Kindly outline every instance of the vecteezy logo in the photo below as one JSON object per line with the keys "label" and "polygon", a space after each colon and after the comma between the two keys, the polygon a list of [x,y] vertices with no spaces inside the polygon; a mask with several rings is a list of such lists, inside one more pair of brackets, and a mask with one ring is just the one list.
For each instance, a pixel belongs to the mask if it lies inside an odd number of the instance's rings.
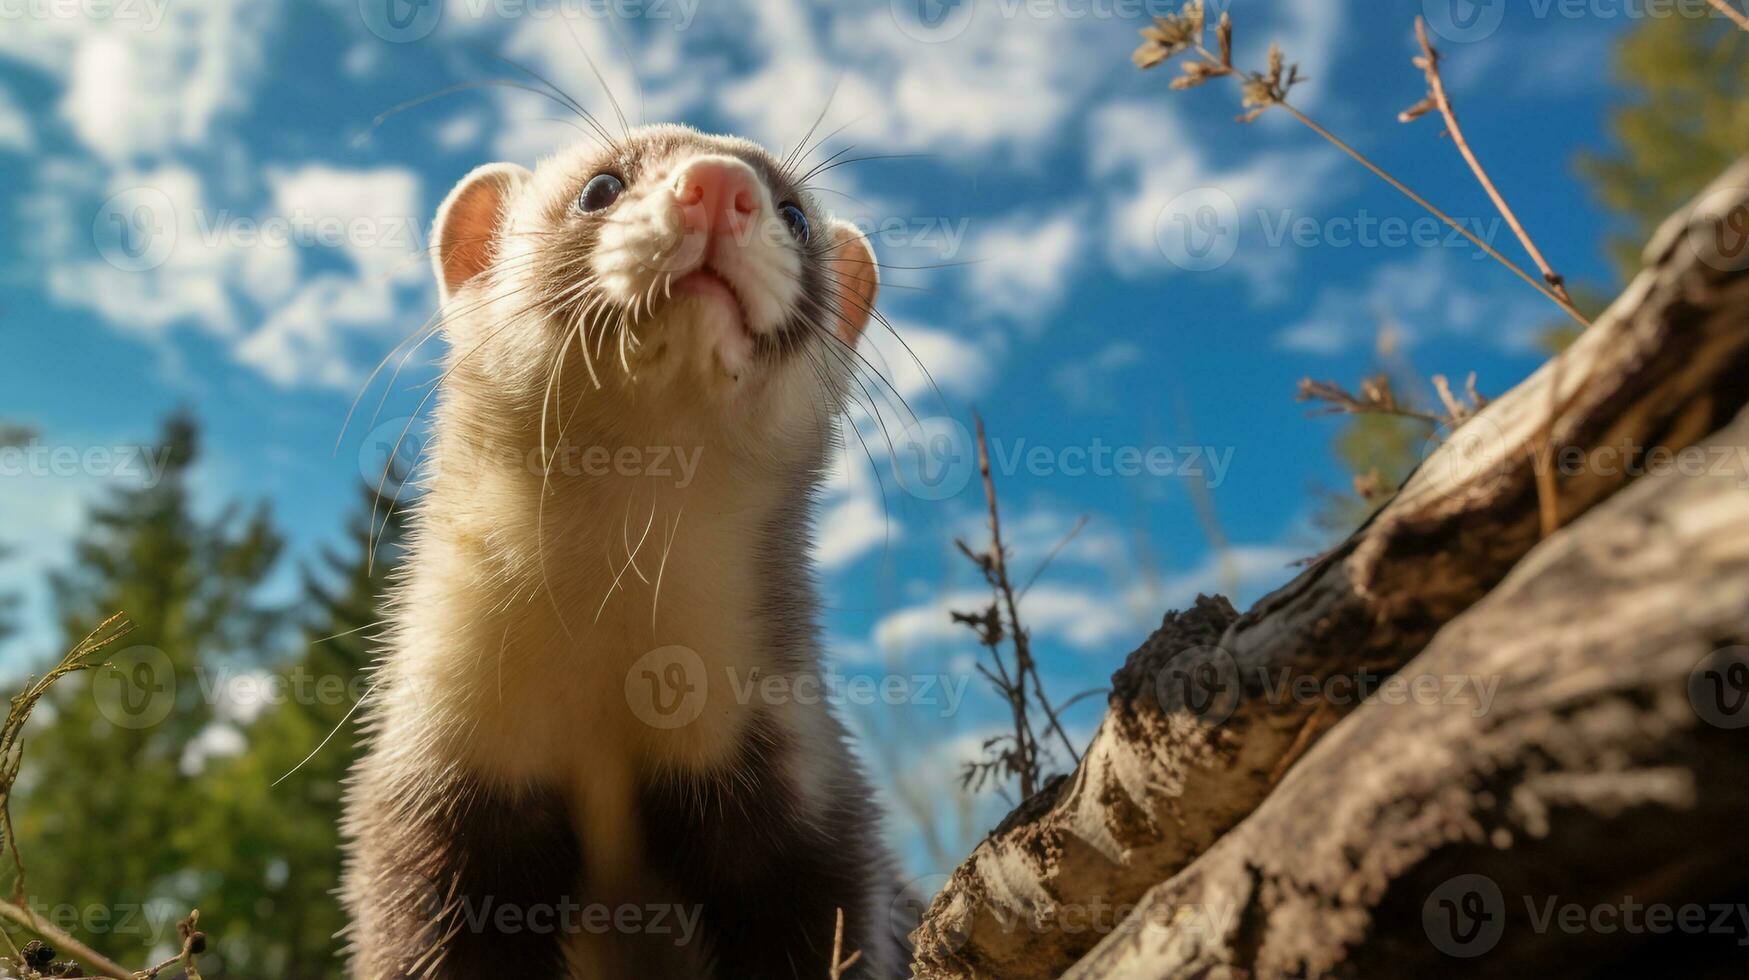
{"label": "vecteezy logo", "polygon": [[440,22],[442,11],[442,0],[359,0],[360,15],[367,28],[378,37],[393,43],[406,43],[419,40],[429,35]]}
{"label": "vecteezy logo", "polygon": [[961,423],[951,417],[936,416],[920,420],[905,430],[893,446],[893,464],[896,480],[904,491],[916,498],[931,501],[947,499],[958,494],[969,482],[976,463],[976,452],[971,435]]}
{"label": "vecteezy logo", "polygon": [[1443,883],[1430,894],[1423,907],[1423,928],[1435,947],[1451,957],[1472,958],[1487,953],[1498,944],[1505,928],[1505,903],[1500,888],[1491,878],[1477,874],[1455,876]]}
{"label": "vecteezy logo", "polygon": [[94,701],[103,717],[118,727],[132,729],[148,728],[163,722],[174,708],[176,699],[176,674],[170,659],[162,650],[148,646],[134,646],[111,655],[92,677],[91,689]]}
{"label": "vecteezy logo", "polygon": [[[893,938],[909,946],[911,933],[919,926],[933,899],[948,885],[950,878],[947,874],[936,873],[914,879],[901,888],[889,907],[889,923]],[[935,937],[938,944],[950,952],[962,949],[970,934],[969,922],[959,921],[947,931]]]}
{"label": "vecteezy logo", "polygon": [[924,43],[942,43],[956,38],[965,32],[975,12],[977,0],[890,0],[890,14],[901,32],[914,40]]}
{"label": "vecteezy logo", "polygon": [[1218,188],[1204,187],[1182,193],[1167,204],[1156,217],[1155,230],[1156,242],[1162,253],[1172,264],[1187,271],[1210,271],[1225,265],[1236,253],[1239,243],[1239,217],[1237,205],[1232,197]]}
{"label": "vecteezy logo", "polygon": [[695,651],[683,646],[673,645],[655,649],[645,654],[632,664],[625,677],[625,691],[628,704],[636,717],[653,728],[671,730],[689,725],[702,714],[708,699],[708,676],[703,660]]}
{"label": "vecteezy logo", "polygon": [[1691,672],[1688,683],[1688,693],[1691,705],[1699,717],[1713,726],[1725,729],[1740,729],[1749,726],[1749,646],[1728,646],[1710,653]]}
{"label": "vecteezy logo", "polygon": [[1697,257],[1713,268],[1727,272],[1749,271],[1749,203],[1744,203],[1745,193],[1743,188],[1720,188],[1708,194],[1697,203],[1689,222],[1688,240]]}
{"label": "vecteezy logo", "polygon": [[382,487],[383,491],[393,496],[404,482],[410,479],[415,468],[423,462],[429,472],[430,462],[424,459],[425,442],[429,436],[429,432],[410,417],[396,417],[374,426],[365,437],[358,450],[359,473],[371,489]]}
{"label": "vecteezy logo", "polygon": [[1474,416],[1459,424],[1455,430],[1434,433],[1423,445],[1424,463],[1412,476],[1401,492],[1403,499],[1429,502],[1447,497],[1482,499],[1491,495],[1510,470],[1510,459],[1505,449],[1506,435],[1493,420],[1485,416]]}
{"label": "vecteezy logo", "polygon": [[1174,655],[1155,677],[1155,696],[1163,711],[1187,710],[1208,725],[1220,725],[1230,718],[1244,692],[1237,662],[1227,650],[1213,646],[1188,647]]}
{"label": "vecteezy logo", "polygon": [[172,257],[177,241],[177,214],[169,196],[156,187],[136,187],[119,192],[102,203],[93,222],[93,240],[101,256],[112,266],[124,272],[141,272],[156,268]]}
{"label": "vecteezy logo", "polygon": [[1424,13],[1429,26],[1437,36],[1454,43],[1465,43],[1483,40],[1496,32],[1504,21],[1506,0],[1423,0]]}

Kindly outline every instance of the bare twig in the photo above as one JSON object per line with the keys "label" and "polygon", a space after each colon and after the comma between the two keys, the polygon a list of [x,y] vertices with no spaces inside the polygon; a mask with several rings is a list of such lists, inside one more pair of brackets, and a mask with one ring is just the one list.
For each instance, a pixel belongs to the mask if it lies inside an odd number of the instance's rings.
{"label": "bare twig", "polygon": [[1288,92],[1303,79],[1296,66],[1285,66],[1279,47],[1271,45],[1268,71],[1243,73],[1230,65],[1231,25],[1224,15],[1220,27],[1221,55],[1214,54],[1201,43],[1204,14],[1201,0],[1189,0],[1177,16],[1155,18],[1156,26],[1141,30],[1145,42],[1131,55],[1135,65],[1147,70],[1185,51],[1195,51],[1204,61],[1187,63],[1184,75],[1173,83],[1173,88],[1190,88],[1217,77],[1233,77],[1241,83],[1244,105],[1249,111],[1239,119],[1250,123],[1270,108],[1278,107],[1424,209],[1557,305],[1581,324],[1590,325],[1581,312],[1567,299],[1516,264],[1468,228],[1286,100]]}
{"label": "bare twig", "polygon": [[1744,31],[1749,32],[1749,16],[1731,7],[1728,0],[1708,0],[1712,5]]}
{"label": "bare twig", "polygon": [[1030,648],[1030,636],[1021,626],[1015,592],[1008,573],[1005,549],[1002,539],[998,503],[992,473],[984,423],[981,416],[975,418],[978,446],[980,472],[987,502],[992,540],[990,557],[994,583],[1002,597],[1012,629],[1010,638],[1015,650],[1018,680],[1023,691],[1028,677],[1032,679],[1037,699],[1052,728],[1058,735],[1072,760],[1079,761],[1079,757],[1046,697]]}
{"label": "bare twig", "polygon": [[1468,402],[1453,393],[1448,380],[1443,374],[1436,374],[1431,377],[1436,392],[1446,410],[1447,418],[1456,424],[1472,416],[1487,404],[1486,399],[1478,393],[1476,386],[1476,373],[1471,371],[1466,380],[1465,393],[1468,398]]}
{"label": "bare twig", "polygon": [[[1038,743],[1030,714],[1033,701],[1045,717],[1045,727],[1054,732],[1073,761],[1081,759],[1061,723],[1059,710],[1050,703],[1030,647],[1030,638],[1019,617],[1017,592],[1010,576],[984,423],[978,416],[976,426],[979,468],[987,505],[991,542],[988,551],[976,551],[962,541],[955,541],[960,552],[978,566],[993,593],[993,602],[976,612],[951,611],[952,621],[970,627],[990,652],[993,669],[980,664],[976,667],[1009,705],[1013,732],[987,739],[982,747],[994,757],[966,764],[962,783],[977,789],[992,775],[1015,775],[1022,798],[1031,796],[1042,782]],[[1012,673],[1001,649],[1004,639],[1012,646],[1014,660]],[[1080,529],[1079,523],[1057,548],[1067,543]]]}
{"label": "bare twig", "polygon": [[856,964],[862,955],[860,950],[852,952],[848,959],[842,956],[844,921],[844,913],[841,907],[836,910],[836,922],[829,980],[842,980],[844,973]]}
{"label": "bare twig", "polygon": [[52,924],[42,920],[27,909],[0,899],[0,916],[9,919],[52,943],[59,949],[100,972],[101,980],[130,980],[137,974],[105,957]]}
{"label": "bare twig", "polygon": [[1444,118],[1446,131],[1485,191],[1538,268],[1547,284],[1568,306],[1572,306],[1572,299],[1565,285],[1564,278],[1554,271],[1484,168],[1464,135],[1439,69],[1440,55],[1431,43],[1425,18],[1417,16],[1416,34],[1423,53],[1413,61],[1423,70],[1430,88],[1426,100],[1399,115],[1402,122],[1411,122],[1425,114],[1429,108],[1437,109]]}
{"label": "bare twig", "polygon": [[[1416,62],[1428,72],[1431,95],[1401,115],[1408,122],[1437,109],[1447,118],[1447,124],[1467,161],[1538,265],[1546,281],[1541,282],[1472,231],[1287,101],[1287,94],[1300,79],[1297,67],[1284,72],[1280,48],[1271,45],[1268,72],[1241,74],[1230,64],[1231,22],[1223,15],[1220,30],[1221,55],[1212,54],[1201,42],[1204,17],[1202,0],[1188,0],[1178,15],[1155,19],[1159,27],[1142,30],[1145,41],[1131,59],[1144,70],[1186,51],[1196,51],[1204,61],[1185,66],[1185,75],[1174,83],[1175,88],[1192,87],[1214,77],[1230,75],[1241,79],[1244,105],[1250,110],[1240,121],[1252,121],[1273,106],[1285,112],[1437,218],[1561,308],[1578,323],[1589,329],[1590,321],[1576,308],[1559,276],[1549,267],[1464,141],[1437,71],[1437,57],[1426,37],[1424,23],[1417,21],[1426,54]],[[1542,530],[1545,536],[1557,528],[1559,508],[1553,464],[1554,450],[1547,440],[1561,414],[1555,411],[1546,422],[1541,440],[1532,448]]]}
{"label": "bare twig", "polygon": [[1299,401],[1320,403],[1323,407],[1318,411],[1322,414],[1377,414],[1410,419],[1436,426],[1446,425],[1451,421],[1450,417],[1429,412],[1398,402],[1389,375],[1380,374],[1363,380],[1359,395],[1349,392],[1336,382],[1315,380],[1308,377],[1301,380],[1296,396]]}
{"label": "bare twig", "polygon": [[1048,569],[1063,549],[1074,540],[1087,525],[1089,521],[1088,515],[1081,515],[1070,529],[1053,547],[1041,562],[1027,582],[1020,590],[1020,598],[1024,597]]}
{"label": "bare twig", "polygon": [[[1413,61],[1425,74],[1429,88],[1427,98],[1399,116],[1402,122],[1410,122],[1435,109],[1443,116],[1448,134],[1480,184],[1542,274],[1544,279],[1579,321],[1589,327],[1589,320],[1576,314],[1562,277],[1554,271],[1486,171],[1464,135],[1439,69],[1440,55],[1430,39],[1425,18],[1416,17],[1416,37],[1423,53]],[[1536,463],[1535,474],[1539,503],[1539,524],[1544,537],[1557,530],[1559,519],[1558,491],[1553,467],[1554,449],[1549,439],[1559,416],[1552,411],[1540,430],[1533,450]]]}
{"label": "bare twig", "polygon": [[10,795],[17,778],[22,761],[21,737],[24,726],[36,704],[44,697],[52,684],[65,675],[97,666],[96,656],[133,630],[134,625],[119,612],[102,621],[54,667],[11,699],[11,706],[5,719],[0,725],[0,830],[15,867],[14,900],[22,900],[25,893],[25,867],[18,850],[10,810]]}
{"label": "bare twig", "polygon": [[1460,234],[1514,274],[1562,308],[1571,318],[1588,327],[1590,323],[1572,303],[1525,271],[1450,215],[1436,206],[1289,103],[1284,101],[1277,103],[1282,109]]}

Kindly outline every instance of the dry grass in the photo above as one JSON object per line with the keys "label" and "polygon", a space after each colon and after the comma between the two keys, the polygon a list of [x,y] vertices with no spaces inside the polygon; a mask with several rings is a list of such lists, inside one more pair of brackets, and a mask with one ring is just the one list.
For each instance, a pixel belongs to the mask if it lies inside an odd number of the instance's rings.
{"label": "dry grass", "polygon": [[[9,953],[0,957],[4,976],[27,980],[43,978],[72,978],[76,980],[155,980],[177,967],[188,980],[201,980],[195,958],[206,949],[207,936],[198,929],[198,909],[177,925],[182,945],[175,956],[137,972],[121,966],[54,925],[39,919],[24,901],[26,869],[17,845],[11,814],[11,796],[23,760],[23,729],[31,714],[55,682],[70,674],[100,667],[106,663],[99,655],[133,631],[134,625],[120,612],[103,621],[54,666],[11,699],[9,711],[0,729],[0,829],[14,866],[12,901],[0,900],[0,916],[39,937],[20,948],[5,929],[0,931]],[[57,958],[64,952],[70,959]]]}
{"label": "dry grass", "polygon": [[[1009,706],[1014,731],[985,741],[986,759],[965,764],[961,786],[980,790],[989,781],[1017,778],[1022,799],[1029,797],[1042,785],[1044,778],[1037,732],[1041,727],[1058,738],[1071,759],[1078,764],[1079,756],[1059,720],[1059,709],[1049,701],[1032,655],[1029,636],[1020,619],[1001,528],[1000,513],[983,419],[975,419],[979,469],[986,499],[991,540],[987,550],[974,550],[963,541],[955,541],[960,551],[979,568],[994,595],[990,604],[979,612],[952,612],[953,620],[972,629],[990,656],[990,667],[980,663],[977,668]],[[1044,718],[1042,726],[1032,717],[1035,708]],[[1012,663],[1003,651],[1005,640],[1012,653]],[[1080,530],[1079,523],[1064,542]]]}

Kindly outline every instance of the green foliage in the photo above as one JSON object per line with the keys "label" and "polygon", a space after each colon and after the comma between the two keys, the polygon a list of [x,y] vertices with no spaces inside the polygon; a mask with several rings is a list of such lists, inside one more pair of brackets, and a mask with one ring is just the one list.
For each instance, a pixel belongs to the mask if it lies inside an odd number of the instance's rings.
{"label": "green foliage", "polygon": [[257,601],[258,588],[272,568],[282,545],[265,511],[228,507],[209,521],[196,516],[191,501],[192,468],[198,456],[198,437],[191,420],[178,415],[164,425],[160,444],[169,451],[162,478],[153,485],[116,489],[89,513],[86,530],[75,544],[73,565],[51,581],[69,648],[114,610],[126,610],[139,628],[107,656],[111,665],[68,678],[56,687],[28,732],[15,816],[27,871],[22,899],[119,959],[140,961],[176,942],[174,923],[198,902],[209,882],[204,869],[211,844],[192,832],[199,804],[195,780],[182,764],[189,745],[216,720],[206,686],[216,671],[259,655],[274,637],[278,616]]}
{"label": "green foliage", "polygon": [[338,827],[342,781],[357,753],[349,712],[364,693],[379,597],[400,554],[404,525],[390,518],[371,564],[367,559],[372,493],[351,525],[346,548],[325,550],[316,569],[306,569],[297,617],[264,604],[259,594],[282,545],[265,512],[226,507],[211,521],[196,516],[190,494],[199,441],[192,422],[178,416],[163,429],[170,461],[158,485],[117,490],[91,514],[72,567],[52,579],[64,630],[76,639],[106,612],[124,608],[140,628],[106,657],[113,666],[62,679],[29,729],[14,811],[27,870],[24,897],[41,914],[122,963],[143,964],[168,953],[178,919],[197,906],[214,944],[203,965],[206,976],[315,978],[340,975],[335,934],[344,923],[334,896],[340,869]]}
{"label": "green foliage", "polygon": [[[302,651],[274,671],[272,702],[243,730],[250,750],[214,763],[203,780],[204,802],[197,816],[203,838],[224,840],[227,853],[219,878],[203,899],[203,909],[229,965],[244,976],[316,977],[340,974],[335,934],[345,923],[334,895],[340,872],[338,826],[343,779],[359,751],[349,713],[367,690],[373,638],[381,616],[378,600],[399,557],[403,528],[398,519],[390,519],[377,548],[374,568],[369,560],[371,494],[366,490],[363,511],[350,526],[350,552],[324,551],[321,572],[306,571]],[[386,500],[377,511],[388,513]]]}
{"label": "green foliage", "polygon": [[1320,526],[1339,534],[1345,534],[1354,529],[1383,504],[1389,493],[1402,484],[1419,464],[1433,434],[1432,425],[1416,419],[1374,414],[1348,416],[1334,441],[1335,454],[1347,470],[1356,477],[1355,492],[1334,495],[1317,519]]}
{"label": "green foliage", "polygon": [[1616,79],[1633,95],[1628,103],[1615,110],[1609,123],[1615,145],[1606,154],[1583,154],[1579,165],[1605,207],[1626,220],[1626,230],[1611,242],[1611,253],[1624,277],[1639,269],[1639,252],[1659,223],[1692,197],[1749,148],[1749,35],[1722,17],[1647,17],[1618,44],[1613,68]]}

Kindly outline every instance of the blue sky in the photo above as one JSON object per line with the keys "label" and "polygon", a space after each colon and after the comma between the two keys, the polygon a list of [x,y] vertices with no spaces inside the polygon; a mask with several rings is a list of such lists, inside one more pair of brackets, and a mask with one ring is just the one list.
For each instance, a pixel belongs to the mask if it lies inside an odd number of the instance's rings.
{"label": "blue sky", "polygon": [[[432,210],[467,169],[498,158],[526,163],[578,137],[550,102],[508,87],[477,87],[373,123],[378,112],[454,85],[539,72],[608,118],[586,49],[630,115],[740,133],[787,151],[827,104],[821,153],[907,155],[833,169],[827,204],[868,229],[884,262],[933,268],[891,271],[881,306],[935,384],[889,335],[871,334],[869,352],[910,405],[884,407],[885,432],[900,446],[961,438],[976,405],[1005,460],[998,478],[1020,568],[1028,571],[1082,515],[1089,521],[1022,605],[1059,696],[1100,685],[1164,612],[1201,592],[1236,588],[1241,605],[1289,577],[1288,563],[1328,543],[1311,523],[1321,488],[1346,484],[1330,452],[1335,426],[1292,400],[1302,375],[1354,381],[1372,366],[1378,324],[1390,320],[1420,372],[1477,375],[1483,393],[1505,390],[1539,362],[1529,340],[1553,308],[1503,270],[1445,239],[1408,203],[1282,115],[1241,126],[1232,85],[1168,92],[1171,67],[1142,74],[1128,64],[1143,12],[1176,8],[1163,0],[955,0],[935,25],[917,19],[915,0],[810,4],[786,0],[456,0],[390,7],[387,0],[133,0],[87,7],[18,1],[0,8],[0,416],[35,425],[45,447],[136,447],[174,406],[188,406],[206,427],[201,502],[266,498],[294,547],[274,586],[292,596],[297,562],[338,537],[360,485],[432,376],[426,350],[388,388],[379,379],[344,436],[341,423],[373,365],[431,314],[436,298],[420,251]],[[1551,260],[1572,280],[1611,283],[1600,242],[1609,226],[1571,166],[1575,151],[1606,146],[1610,45],[1645,9],[1618,2],[1231,0],[1241,62],[1256,64],[1275,38],[1311,79],[1294,101],[1515,256],[1519,253],[1432,119],[1404,127],[1394,117],[1425,89],[1411,61],[1414,15],[1432,14],[1468,135]],[[861,410],[853,420],[873,451],[848,454],[824,501],[821,552],[835,662],[854,673],[967,679],[974,648],[945,618],[982,591],[951,538],[980,536],[981,498],[963,466],[928,484],[890,458],[881,428]],[[853,709],[898,812],[895,831],[919,873],[933,870],[916,813],[930,809],[948,857],[957,857],[1007,804],[958,799],[952,775],[1001,718],[975,678],[963,706]],[[14,665],[53,650],[40,576],[65,558],[84,506],[118,467],[83,465],[73,473],[0,474],[0,533],[22,551],[0,570],[0,586],[26,590],[29,629],[2,654]],[[1200,472],[1227,551],[1218,554],[1189,483]],[[1089,735],[1102,707],[1097,697],[1071,712],[1076,737]],[[1184,229],[1216,229],[1213,254],[1185,246]],[[1156,451],[1141,473],[1098,455]]]}

